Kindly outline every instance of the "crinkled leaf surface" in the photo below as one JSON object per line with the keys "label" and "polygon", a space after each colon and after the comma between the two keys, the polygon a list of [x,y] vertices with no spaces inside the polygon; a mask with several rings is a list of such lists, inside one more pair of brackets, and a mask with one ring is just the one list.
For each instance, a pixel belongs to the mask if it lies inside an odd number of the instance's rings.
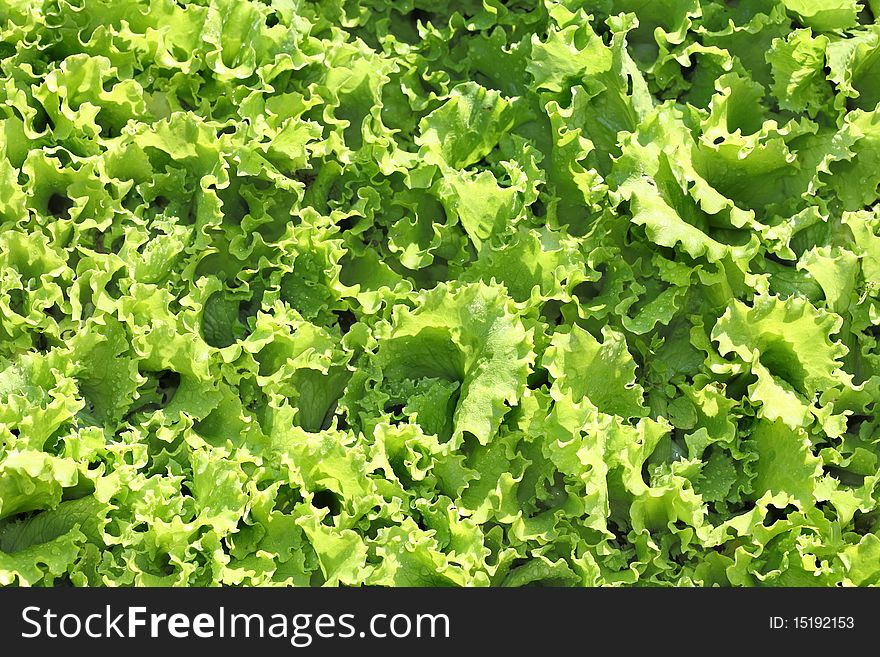
{"label": "crinkled leaf surface", "polygon": [[868,586],[880,584],[880,6],[875,0],[567,0],[452,2],[194,0],[18,0],[0,3],[0,585],[153,586]]}

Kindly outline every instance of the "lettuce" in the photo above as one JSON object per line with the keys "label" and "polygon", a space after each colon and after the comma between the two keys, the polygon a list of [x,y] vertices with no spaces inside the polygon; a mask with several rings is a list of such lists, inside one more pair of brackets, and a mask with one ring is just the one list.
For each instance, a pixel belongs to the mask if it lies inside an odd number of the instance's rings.
{"label": "lettuce", "polygon": [[0,4],[0,585],[153,586],[826,586],[880,585],[880,5],[852,0],[456,1],[319,0],[17,0]]}

